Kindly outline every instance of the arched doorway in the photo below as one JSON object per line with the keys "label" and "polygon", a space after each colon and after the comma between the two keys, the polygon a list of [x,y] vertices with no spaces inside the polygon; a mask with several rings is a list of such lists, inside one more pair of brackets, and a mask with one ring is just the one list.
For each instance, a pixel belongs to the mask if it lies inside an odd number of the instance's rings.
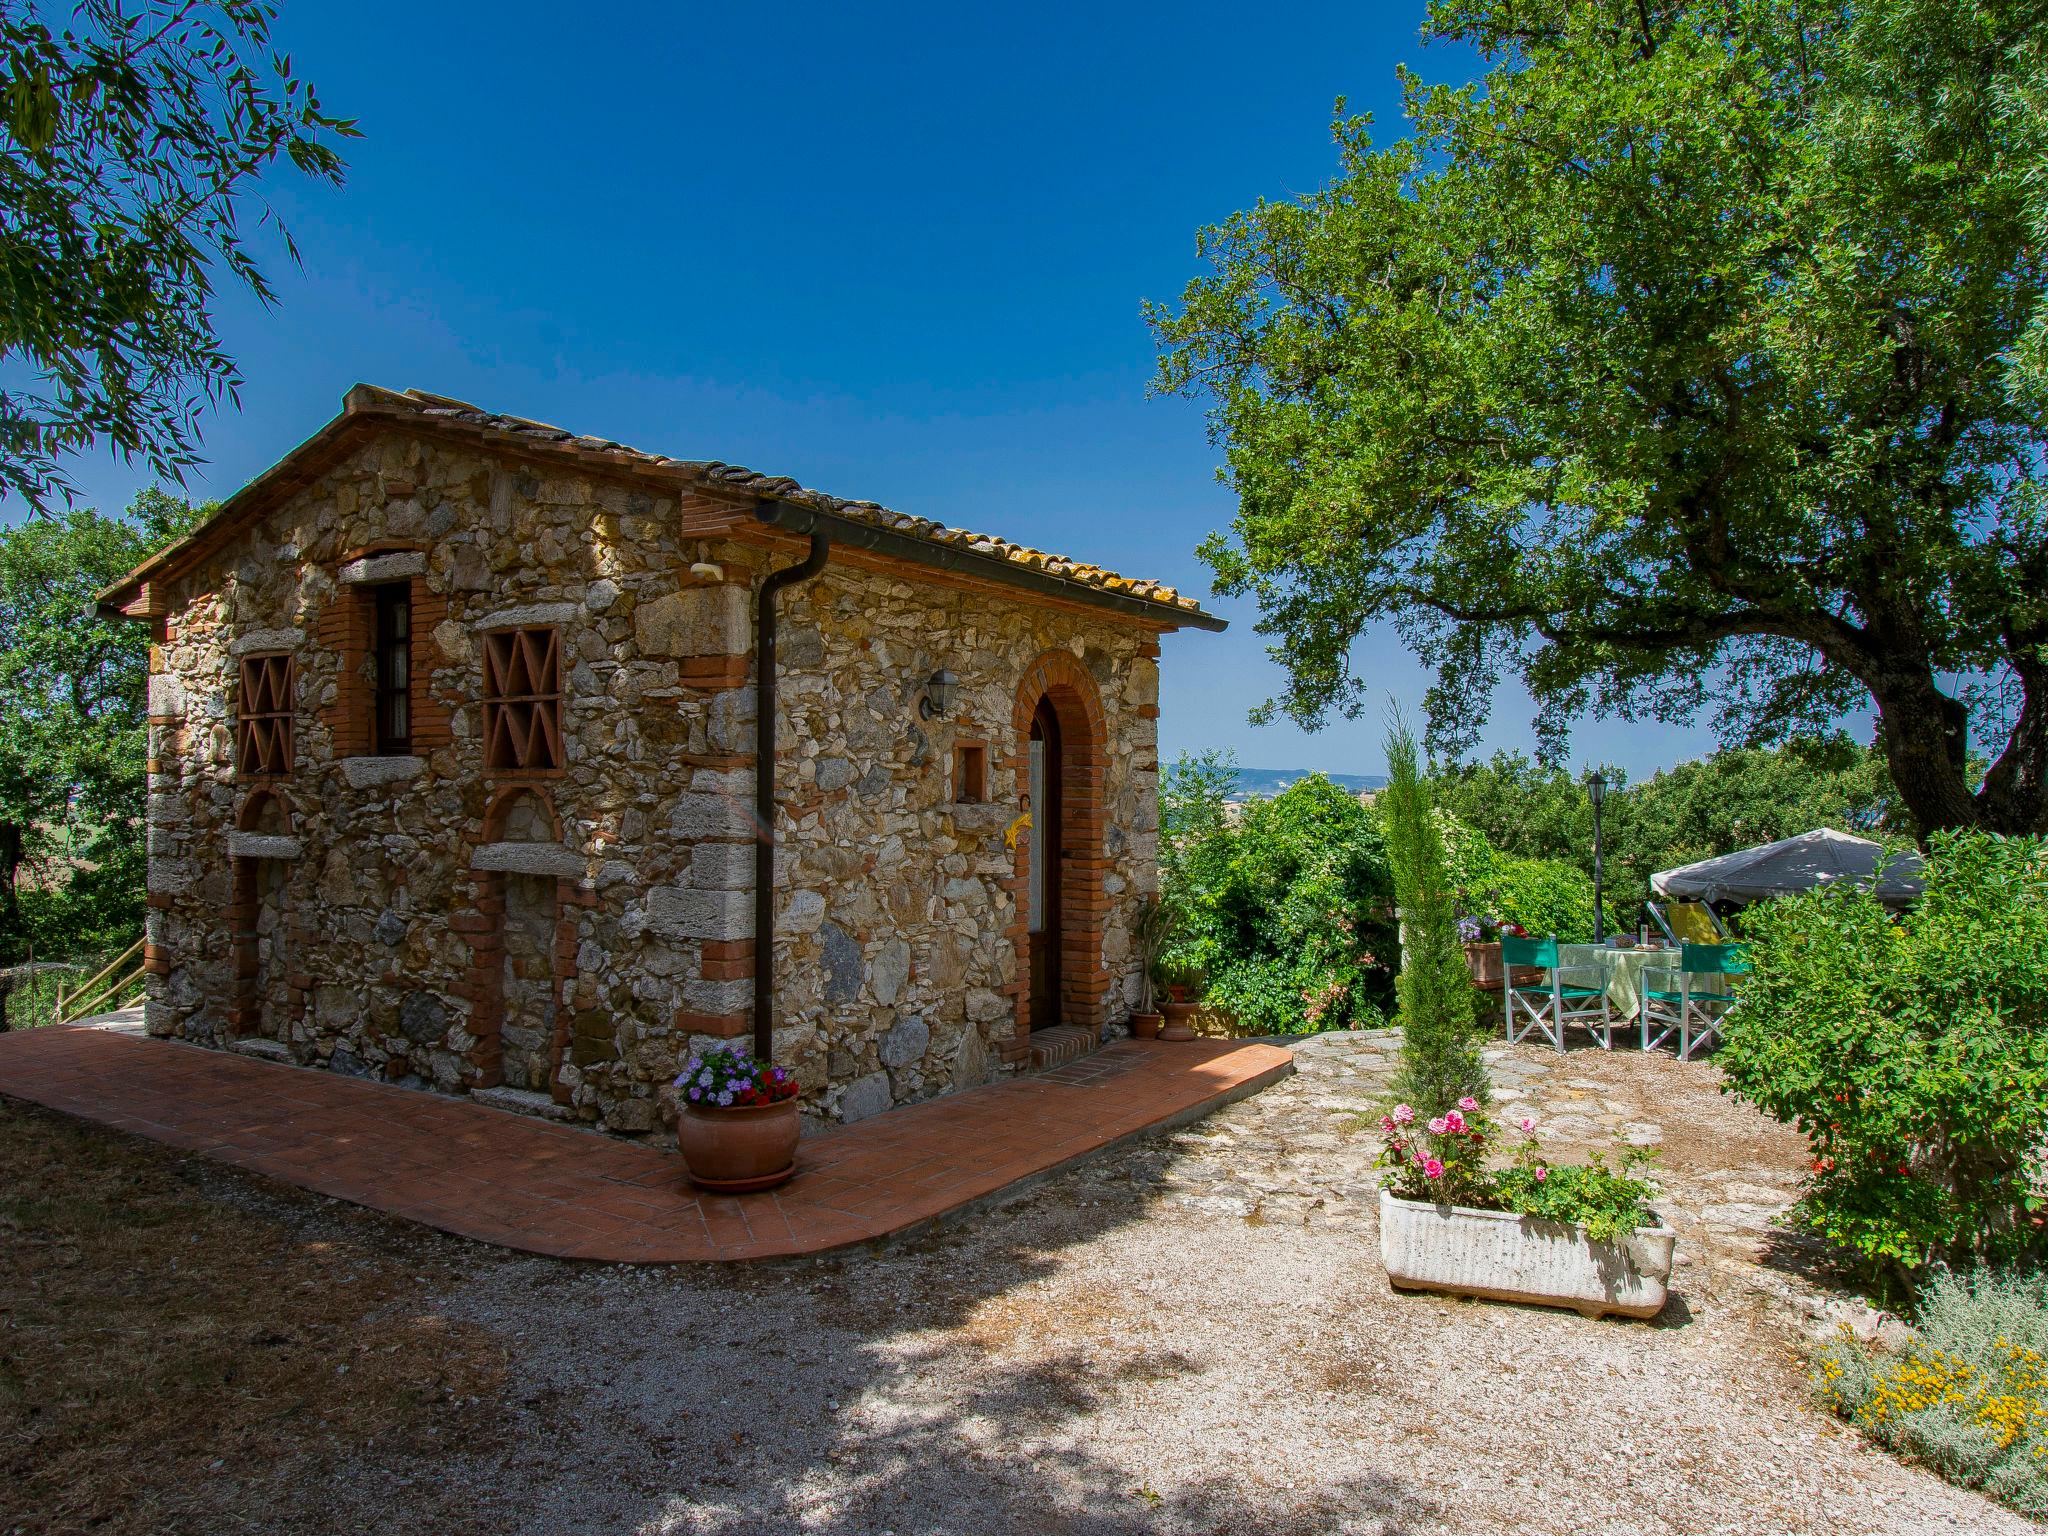
{"label": "arched doorway", "polygon": [[1106,1021],[1108,979],[1102,956],[1104,916],[1104,765],[1106,737],[1100,694],[1092,677],[1071,652],[1054,650],[1037,659],[1020,680],[1014,714],[1016,791],[1031,813],[1030,832],[1017,840],[1014,892],[1017,993],[1013,1037],[1001,1054],[1017,1062],[1030,1055],[1032,1030],[1068,1025],[1099,1029]]}

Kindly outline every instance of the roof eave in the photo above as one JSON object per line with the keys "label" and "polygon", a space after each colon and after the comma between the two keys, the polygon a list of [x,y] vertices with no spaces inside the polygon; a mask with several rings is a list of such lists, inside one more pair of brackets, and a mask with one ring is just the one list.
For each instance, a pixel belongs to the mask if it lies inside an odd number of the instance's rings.
{"label": "roof eave", "polygon": [[863,550],[949,573],[970,576],[1062,601],[1113,612],[1166,628],[1190,627],[1217,633],[1227,628],[1228,621],[1205,611],[1075,581],[997,556],[910,536],[794,500],[768,496],[755,502],[755,518],[761,523],[800,535],[823,533],[833,544]]}

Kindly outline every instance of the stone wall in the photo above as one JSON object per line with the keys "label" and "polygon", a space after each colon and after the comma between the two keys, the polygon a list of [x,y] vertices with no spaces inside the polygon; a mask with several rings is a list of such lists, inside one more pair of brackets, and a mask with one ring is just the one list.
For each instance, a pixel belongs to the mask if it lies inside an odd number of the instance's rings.
{"label": "stone wall", "polygon": [[[693,1044],[749,1032],[752,964],[752,591],[761,574],[799,554],[736,535],[729,512],[643,484],[551,471],[391,430],[310,483],[172,591],[151,682],[149,1029],[205,1043],[271,1033],[304,1062],[456,1091],[499,1083],[511,1024],[515,1069],[540,1050],[554,1066],[535,1075],[564,1113],[634,1135],[673,1121],[668,1081]],[[1099,723],[1083,770],[1101,801],[1068,873],[1087,921],[1087,1022],[1120,1023],[1135,989],[1128,919],[1156,864],[1156,647],[1148,627],[844,557],[782,598],[776,1053],[802,1080],[807,1114],[848,1118],[987,1078],[1023,1055],[1018,859],[1003,843],[1017,812],[1029,678],[1061,677],[1062,710],[1094,709]],[[481,739],[481,634],[510,624],[559,626],[563,653],[565,763],[552,774],[488,774]],[[415,758],[367,757],[362,574],[412,584]],[[274,782],[239,779],[232,758],[239,657],[279,651],[295,656],[294,767]],[[956,802],[956,746],[987,745],[986,801]],[[920,715],[926,680],[943,666],[959,678],[958,701],[942,720]]]}

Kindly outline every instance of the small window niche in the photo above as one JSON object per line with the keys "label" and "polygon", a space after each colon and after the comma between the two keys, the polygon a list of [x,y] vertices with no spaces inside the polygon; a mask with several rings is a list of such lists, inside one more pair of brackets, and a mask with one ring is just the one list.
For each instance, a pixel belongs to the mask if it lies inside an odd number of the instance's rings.
{"label": "small window niche", "polygon": [[986,803],[988,796],[987,763],[987,749],[984,743],[973,742],[957,744],[954,755],[954,803],[975,804]]}

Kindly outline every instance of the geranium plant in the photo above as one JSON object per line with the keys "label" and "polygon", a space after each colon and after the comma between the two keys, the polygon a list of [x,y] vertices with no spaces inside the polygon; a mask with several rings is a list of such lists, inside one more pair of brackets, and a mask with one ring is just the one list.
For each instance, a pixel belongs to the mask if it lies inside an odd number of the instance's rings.
{"label": "geranium plant", "polygon": [[1522,1139],[1511,1166],[1497,1171],[1486,1166],[1489,1148],[1497,1133],[1494,1122],[1477,1100],[1468,1096],[1441,1116],[1422,1121],[1410,1105],[1400,1104],[1380,1120],[1383,1144],[1375,1165],[1389,1170],[1386,1186],[1397,1199],[1502,1211],[1583,1225],[1593,1239],[1610,1240],[1622,1237],[1652,1219],[1645,1203],[1656,1194],[1656,1185],[1643,1175],[1655,1157],[1648,1148],[1630,1148],[1617,1168],[1610,1168],[1602,1154],[1595,1152],[1586,1165],[1557,1165],[1543,1157],[1532,1118],[1518,1120]]}
{"label": "geranium plant", "polygon": [[795,1077],[782,1068],[758,1062],[745,1046],[726,1046],[693,1054],[673,1084],[686,1104],[701,1108],[736,1108],[762,1106],[793,1098],[800,1089]]}

